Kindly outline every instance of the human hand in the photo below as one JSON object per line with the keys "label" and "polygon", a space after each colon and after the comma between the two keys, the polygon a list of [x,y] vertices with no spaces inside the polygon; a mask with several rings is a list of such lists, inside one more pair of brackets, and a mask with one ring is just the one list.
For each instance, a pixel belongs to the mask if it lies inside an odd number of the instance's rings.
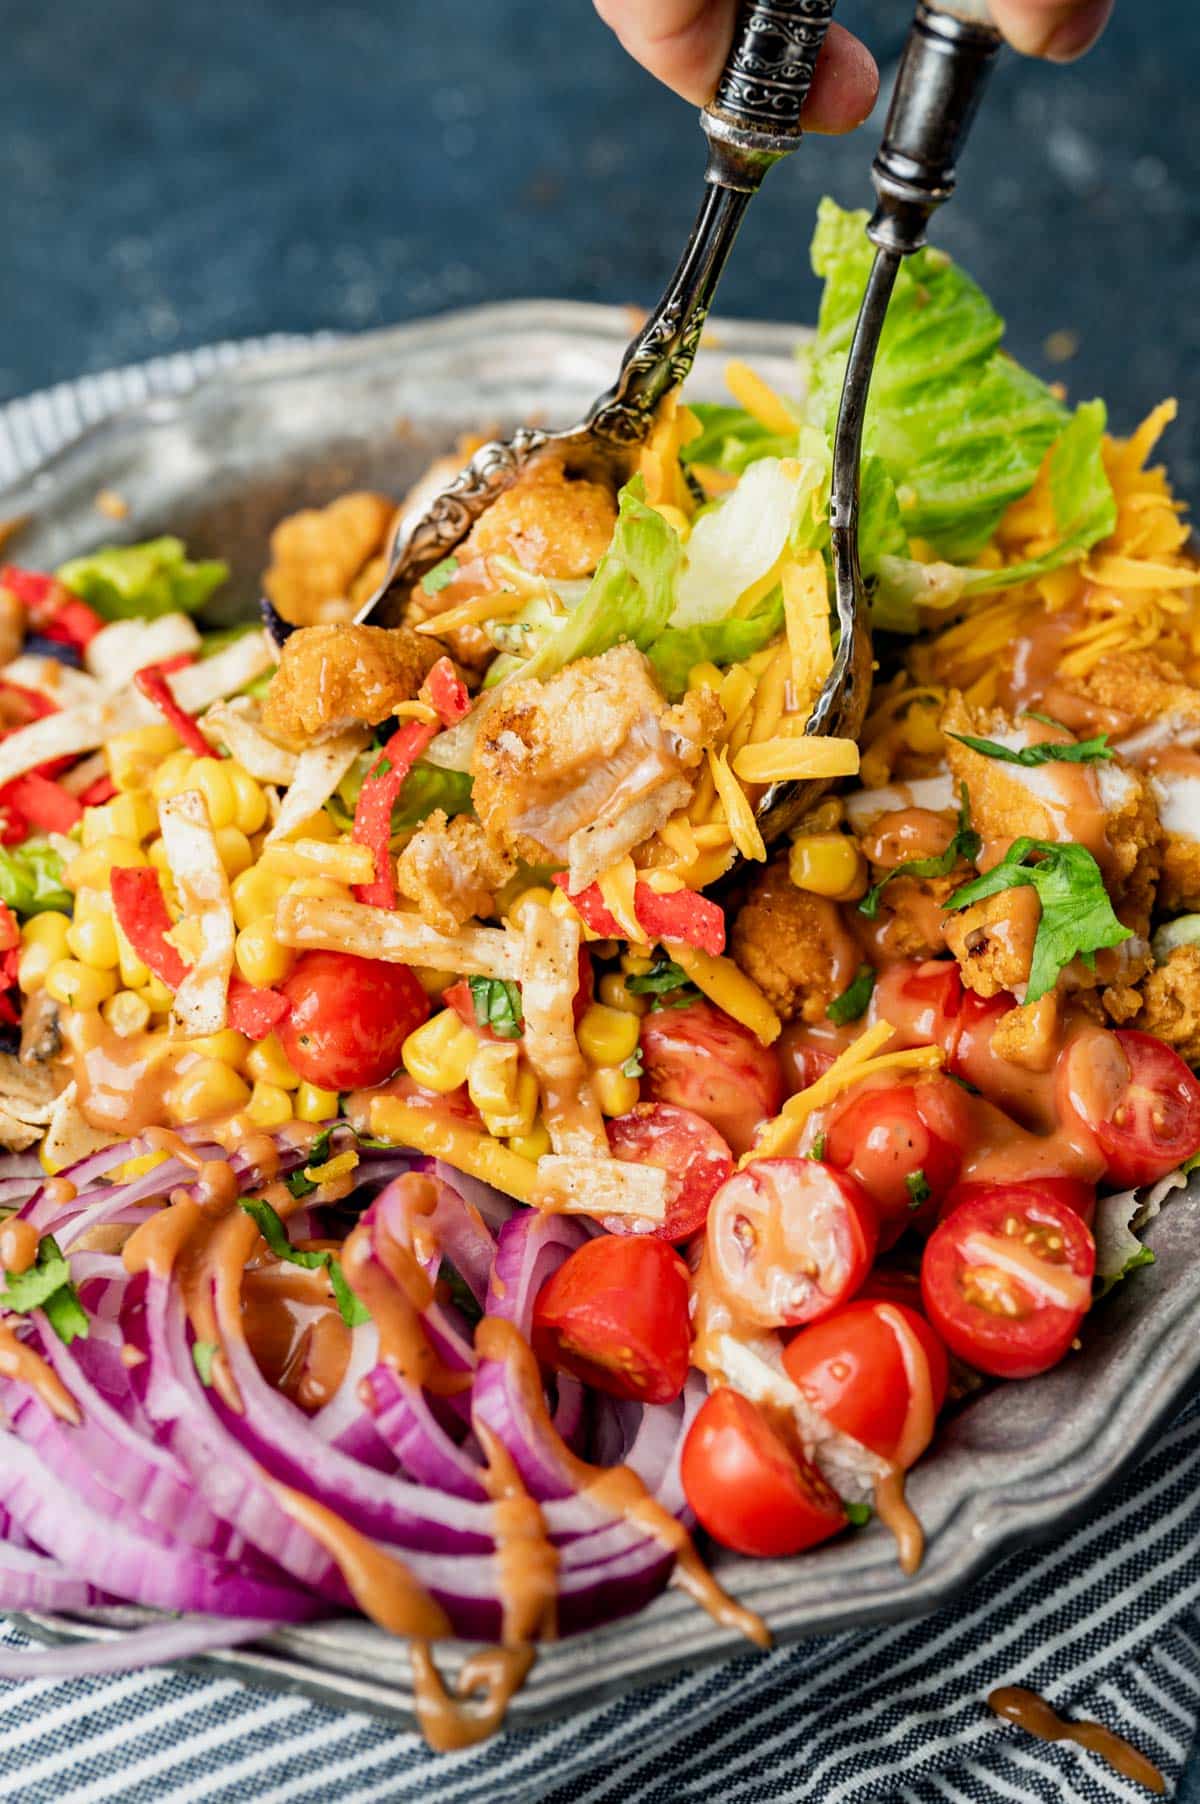
{"label": "human hand", "polygon": [[[594,0],[597,12],[636,61],[686,99],[700,106],[712,98],[731,42],[738,0]],[[844,133],[861,124],[873,107],[879,84],[878,70],[868,49],[836,22],[828,30],[803,113],[804,128],[814,133]],[[1022,53],[1065,62],[1084,53],[1102,32],[1114,0],[990,0],[995,23],[1013,47]]]}

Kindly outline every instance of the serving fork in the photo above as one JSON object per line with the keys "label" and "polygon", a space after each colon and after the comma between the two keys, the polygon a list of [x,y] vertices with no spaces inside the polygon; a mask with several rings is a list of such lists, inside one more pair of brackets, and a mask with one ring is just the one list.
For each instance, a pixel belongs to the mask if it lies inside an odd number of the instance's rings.
{"label": "serving fork", "polygon": [[[356,617],[361,624],[396,625],[404,614],[413,584],[456,547],[495,499],[534,461],[555,460],[572,474],[600,477],[616,488],[629,478],[662,398],[685,379],[691,368],[713,297],[749,202],[771,166],[796,148],[802,136],[801,113],[837,0],[742,0],[731,48],[713,100],[699,116],[709,146],[703,197],[682,257],[661,299],[626,350],[616,382],[572,429],[555,432],[522,426],[508,440],[487,442],[418,517],[400,520],[389,548],[386,576]],[[872,666],[868,605],[857,548],[859,477],[864,418],[873,361],[900,261],[923,244],[928,217],[953,191],[957,158],[1000,42],[983,0],[920,0],[902,57],[883,139],[871,170],[878,203],[866,231],[878,249],[850,350],[834,441],[830,515],[838,636],[836,659],[806,725],[806,733],[856,738],[867,712]],[[814,780],[769,785],[756,807],[766,841],[778,839],[829,785]]]}

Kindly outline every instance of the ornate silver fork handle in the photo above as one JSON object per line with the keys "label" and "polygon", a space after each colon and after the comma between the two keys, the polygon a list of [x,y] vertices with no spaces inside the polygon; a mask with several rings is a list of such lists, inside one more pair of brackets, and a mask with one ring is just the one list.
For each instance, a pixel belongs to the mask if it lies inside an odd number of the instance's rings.
{"label": "ornate silver fork handle", "polygon": [[801,114],[836,0],[742,0],[734,38],[714,100],[700,115],[709,148],[703,199],[680,261],[662,297],[626,351],[615,385],[597,400],[579,426],[555,434],[523,426],[508,440],[486,443],[417,520],[401,519],[391,546],[386,578],[357,619],[391,625],[402,615],[412,583],[455,548],[478,518],[534,458],[554,457],[576,473],[600,473],[619,485],[629,475],[635,450],[648,436],[659,401],[689,373],[718,282],[749,202],[770,166],[795,148],[801,138]]}

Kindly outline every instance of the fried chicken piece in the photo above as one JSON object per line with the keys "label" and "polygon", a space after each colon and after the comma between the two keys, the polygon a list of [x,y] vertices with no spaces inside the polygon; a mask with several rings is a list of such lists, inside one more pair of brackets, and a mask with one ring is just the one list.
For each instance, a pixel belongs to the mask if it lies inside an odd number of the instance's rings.
{"label": "fried chicken piece", "polygon": [[1150,973],[1142,987],[1142,1006],[1133,1024],[1139,1029],[1157,1036],[1175,1048],[1188,1065],[1200,1064],[1200,945],[1184,945],[1173,950],[1165,962]]}
{"label": "fried chicken piece", "polygon": [[579,890],[644,841],[690,800],[705,747],[713,741],[724,720],[715,695],[703,689],[668,707],[641,652],[625,644],[592,659],[580,660],[547,681],[517,680],[502,688],[480,722],[472,763],[475,809],[492,844],[533,864],[555,858],[568,864],[571,890]]}
{"label": "fried chicken piece", "polygon": [[1131,734],[1139,725],[1153,726],[1159,744],[1173,743],[1182,736],[1192,741],[1200,734],[1200,691],[1181,679],[1176,667],[1153,652],[1102,658],[1086,675],[1057,681],[1046,697],[1046,711],[1084,737],[1106,730],[1115,738]]}
{"label": "fried chicken piece", "polygon": [[449,821],[444,811],[435,810],[417,830],[398,859],[397,884],[400,892],[416,903],[423,920],[441,933],[453,933],[475,916],[482,917],[494,912],[495,892],[516,872],[515,860],[490,845],[478,821],[462,814]]}
{"label": "fried chicken piece", "polygon": [[395,503],[383,495],[364,491],[344,495],[322,509],[307,509],[285,518],[273,531],[270,542],[272,562],[263,578],[263,589],[281,616],[288,622],[302,627],[350,619],[365,594],[358,580],[369,562],[380,553],[396,515]]}
{"label": "fried chicken piece", "polygon": [[[616,503],[609,489],[585,479],[569,479],[556,463],[534,464],[489,506],[455,553],[458,567],[453,581],[431,597],[419,582],[413,589],[406,618],[413,626],[496,589],[500,583],[486,561],[493,556],[507,556],[532,573],[557,580],[573,580],[591,575],[610,544],[616,517]],[[494,654],[493,646],[479,626],[466,625],[451,629],[445,640],[453,655],[469,668],[482,669]]]}
{"label": "fried chicken piece", "polygon": [[861,962],[860,950],[833,902],[792,885],[785,861],[772,864],[757,881],[733,923],[730,950],[737,965],[757,984],[783,1020],[824,1021],[829,1003],[849,986]]}
{"label": "fried chicken piece", "polygon": [[279,665],[273,676],[263,704],[262,725],[270,735],[295,747],[327,739],[356,721],[372,725],[385,721],[397,704],[414,698],[431,666],[442,653],[440,642],[403,627],[390,629],[348,623],[306,627],[291,634],[283,646]]}
{"label": "fried chicken piece", "polygon": [[972,874],[964,863],[957,876],[924,879],[902,876],[891,881],[880,895],[876,923],[876,941],[888,958],[925,959],[943,955],[946,943],[945,926],[953,917],[943,912],[945,902]]}
{"label": "fried chicken piece", "polygon": [[946,916],[943,927],[944,939],[958,961],[964,983],[982,997],[989,998],[1004,992],[1019,991],[1028,979],[1040,913],[1036,892],[1029,886],[1001,892]]}

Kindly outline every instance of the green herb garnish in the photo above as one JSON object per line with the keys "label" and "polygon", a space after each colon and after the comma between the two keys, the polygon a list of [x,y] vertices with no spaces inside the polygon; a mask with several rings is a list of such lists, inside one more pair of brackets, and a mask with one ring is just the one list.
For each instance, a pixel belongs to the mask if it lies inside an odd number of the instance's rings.
{"label": "green herb garnish", "polygon": [[873,1514],[871,1506],[863,1502],[844,1502],[843,1506],[845,1514],[851,1526],[858,1528],[865,1526],[871,1519]]}
{"label": "green herb garnish", "polygon": [[195,1369],[205,1387],[211,1387],[213,1361],[219,1350],[218,1343],[199,1340],[192,1344],[192,1356]]}
{"label": "green herb garnish", "polygon": [[261,1198],[242,1198],[239,1205],[255,1222],[269,1249],[276,1258],[310,1270],[326,1268],[338,1309],[347,1326],[354,1327],[369,1320],[369,1313],[347,1284],[339,1261],[330,1250],[304,1250],[293,1247],[283,1222],[271,1205]]}
{"label": "green herb garnish", "polygon": [[875,968],[865,963],[859,969],[851,984],[827,1006],[826,1017],[836,1025],[844,1025],[861,1018],[869,1006],[876,980]]}
{"label": "green herb garnish", "polygon": [[451,584],[459,569],[457,556],[450,555],[433,566],[421,580],[421,587],[424,594],[430,597],[436,596]]}
{"label": "green herb garnish", "polygon": [[822,1161],[825,1156],[827,1140],[827,1135],[823,1132],[818,1134],[806,1155],[808,1159],[818,1162]]}
{"label": "green herb garnish", "polygon": [[656,955],[648,971],[631,974],[626,977],[626,987],[632,994],[646,994],[653,997],[652,1010],[687,1006],[699,996],[699,991],[690,982],[685,971],[666,955],[661,953]]}
{"label": "green herb garnish", "polygon": [[909,1208],[914,1210],[920,1208],[931,1197],[932,1191],[923,1170],[919,1168],[905,1176],[905,1186],[909,1199]]}
{"label": "green herb garnish", "polygon": [[[324,1162],[329,1150],[333,1130],[331,1125],[322,1129],[309,1149],[305,1162],[305,1167],[314,1167]],[[289,1175],[284,1181],[293,1198],[301,1199],[313,1193],[319,1186],[306,1175],[306,1169],[302,1167]]]}
{"label": "green herb garnish", "polygon": [[520,988],[515,981],[475,975],[469,978],[469,986],[477,1025],[490,1029],[499,1039],[514,1040],[521,1037],[523,1030],[523,1012]]}
{"label": "green herb garnish", "polygon": [[1104,734],[1081,742],[1042,742],[1014,750],[990,739],[950,733],[948,737],[989,758],[1029,768],[1037,767],[1050,762],[1084,763],[1111,760],[1114,754],[1108,744],[1108,735]]}
{"label": "green herb garnish", "polygon": [[5,1289],[0,1292],[0,1308],[24,1315],[42,1308],[57,1336],[68,1346],[76,1338],[87,1338],[88,1320],[71,1279],[69,1266],[53,1237],[48,1235],[40,1239],[35,1263],[23,1272],[4,1272]]}
{"label": "green herb garnish", "polygon": [[644,1065],[642,1055],[642,1049],[639,1043],[623,1063],[620,1068],[622,1075],[631,1078],[640,1078],[644,1073]]}
{"label": "green herb garnish", "polygon": [[870,920],[876,919],[881,894],[888,883],[899,876],[910,876],[922,879],[948,877],[960,861],[973,863],[978,856],[982,841],[971,825],[968,789],[963,783],[960,787],[961,801],[957,830],[943,853],[936,856],[908,861],[899,865],[868,891],[859,904],[859,911]]}
{"label": "green herb garnish", "polygon": [[1025,1000],[1031,1004],[1054,988],[1060,972],[1078,956],[1093,970],[1095,952],[1119,945],[1131,937],[1131,931],[1116,918],[1099,867],[1091,853],[1078,844],[1049,842],[1022,837],[1014,841],[1003,861],[959,890],[943,906],[956,911],[1010,889],[1027,886],[1035,888],[1041,907]]}

